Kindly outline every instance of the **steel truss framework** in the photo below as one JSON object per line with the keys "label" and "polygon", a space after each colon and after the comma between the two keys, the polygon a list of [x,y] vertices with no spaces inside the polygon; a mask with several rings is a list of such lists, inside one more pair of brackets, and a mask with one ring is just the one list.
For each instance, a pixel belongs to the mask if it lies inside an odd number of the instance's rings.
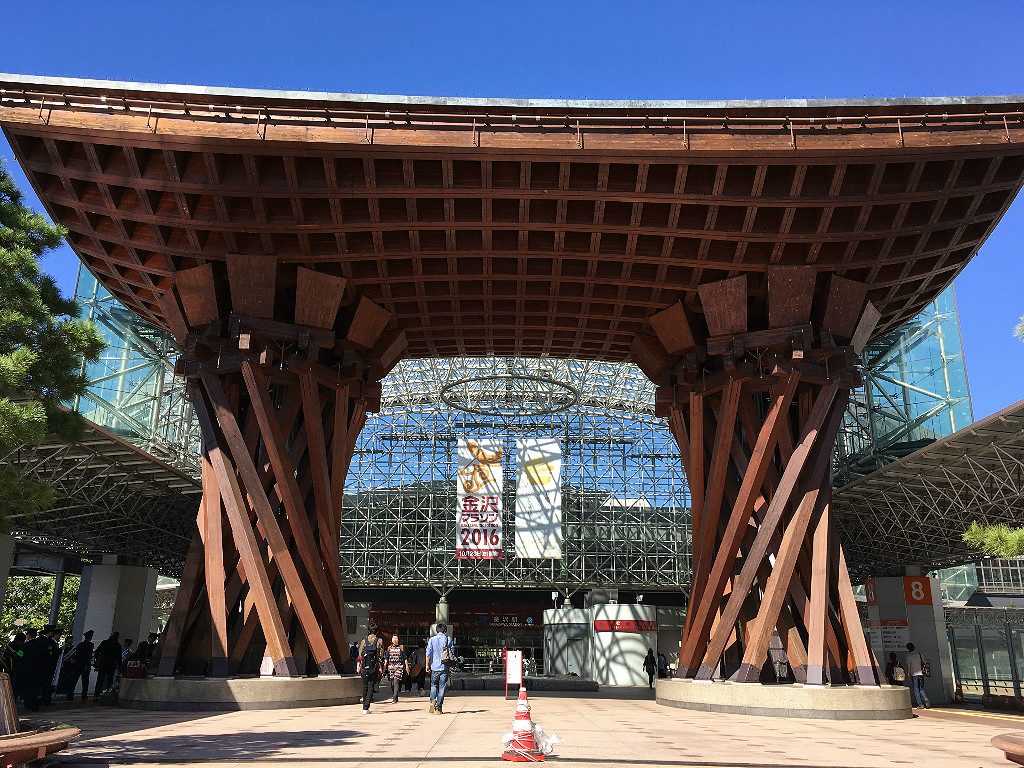
{"label": "steel truss framework", "polygon": [[182,556],[194,529],[199,486],[196,480],[124,441],[101,427],[90,424],[82,441],[72,444],[59,440],[49,440],[37,445],[21,447],[0,458],[0,465],[12,468],[25,477],[47,482],[55,489],[55,505],[32,517],[16,513],[11,515],[11,528],[18,538],[84,554],[116,553],[129,561],[152,566],[164,573],[176,573],[180,569]]}
{"label": "steel truss framework", "polygon": [[844,487],[836,499],[837,520],[843,541],[859,554],[855,562],[861,575],[882,575],[896,572],[897,565],[917,563],[932,569],[957,564],[976,558],[959,536],[970,521],[1019,525],[1024,507],[1024,401],[964,429]]}
{"label": "steel truss framework", "polygon": [[[662,419],[653,416],[653,385],[634,365],[572,360],[505,358],[403,361],[383,383],[383,411],[370,417],[360,437],[347,480],[341,537],[342,582],[353,585],[433,585],[442,589],[456,585],[556,587],[567,590],[596,585],[643,589],[683,589],[689,582],[689,502],[678,450]],[[502,437],[506,456],[514,456],[516,437],[550,436],[560,441],[563,452],[563,505],[564,557],[560,560],[518,560],[509,544],[501,561],[468,561],[455,559],[455,441],[461,437]],[[524,392],[515,383],[531,376],[563,382],[581,393],[580,403],[558,413],[541,416],[531,414],[531,404],[550,405],[549,391]],[[512,377],[479,381],[468,393],[464,405],[489,414],[465,413],[442,402],[441,393],[448,382],[498,374]],[[504,541],[514,540],[515,469],[513,461],[505,461]]]}

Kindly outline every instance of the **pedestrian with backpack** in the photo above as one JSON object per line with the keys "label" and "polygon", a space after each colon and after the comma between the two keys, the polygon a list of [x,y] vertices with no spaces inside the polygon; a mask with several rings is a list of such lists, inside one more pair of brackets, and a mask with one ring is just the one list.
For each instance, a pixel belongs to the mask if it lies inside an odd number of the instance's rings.
{"label": "pedestrian with backpack", "polygon": [[455,660],[455,650],[453,641],[448,635],[448,626],[442,622],[436,625],[437,633],[427,642],[426,657],[426,670],[430,677],[430,704],[429,713],[434,714],[443,714],[443,704],[449,673],[449,667]]}
{"label": "pedestrian with backpack", "polygon": [[379,683],[382,664],[381,644],[377,635],[377,625],[370,625],[368,636],[359,643],[357,658],[357,672],[361,675],[363,692],[362,699],[363,715],[370,715],[370,705],[376,687]]}

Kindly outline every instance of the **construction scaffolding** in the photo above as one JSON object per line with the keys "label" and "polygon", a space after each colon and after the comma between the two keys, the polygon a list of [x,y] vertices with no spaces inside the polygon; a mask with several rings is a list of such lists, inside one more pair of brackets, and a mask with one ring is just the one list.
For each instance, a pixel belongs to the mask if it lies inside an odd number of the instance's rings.
{"label": "construction scaffolding", "polygon": [[[341,538],[342,581],[348,585],[434,586],[442,589],[456,585],[548,587],[570,590],[585,586],[616,586],[628,589],[681,589],[689,583],[689,499],[676,445],[662,420],[653,416],[653,384],[633,365],[571,360],[504,358],[462,358],[405,361],[384,381],[384,408],[364,426],[347,479]],[[517,559],[508,545],[503,560],[458,560],[455,556],[455,448],[458,437],[501,439],[506,457],[515,456],[515,440],[521,436],[557,438],[563,451],[563,559]],[[510,459],[504,463],[504,541],[514,540],[515,467]]]}

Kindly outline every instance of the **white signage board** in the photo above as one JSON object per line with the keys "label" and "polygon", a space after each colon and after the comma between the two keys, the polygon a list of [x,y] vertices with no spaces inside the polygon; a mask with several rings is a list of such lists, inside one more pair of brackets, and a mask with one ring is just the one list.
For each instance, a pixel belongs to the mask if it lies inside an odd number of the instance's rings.
{"label": "white signage board", "polygon": [[489,560],[502,559],[503,547],[502,504],[503,472],[503,449],[501,439],[481,439],[459,438],[458,445],[457,497],[455,550],[457,559]]}
{"label": "white signage board", "polygon": [[560,559],[562,555],[562,514],[561,481],[562,450],[557,440],[549,438],[522,438],[517,441],[517,472],[515,545],[517,557],[536,559],[545,558]]}
{"label": "white signage board", "polygon": [[521,685],[523,681],[523,652],[520,650],[508,650],[506,653],[506,685]]}

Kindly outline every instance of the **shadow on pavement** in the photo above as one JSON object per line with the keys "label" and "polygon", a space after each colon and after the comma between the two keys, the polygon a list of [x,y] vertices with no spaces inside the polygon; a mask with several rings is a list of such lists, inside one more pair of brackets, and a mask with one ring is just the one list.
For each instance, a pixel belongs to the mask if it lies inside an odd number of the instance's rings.
{"label": "shadow on pavement", "polygon": [[136,763],[163,763],[175,765],[194,763],[218,762],[241,763],[250,761],[271,762],[347,762],[347,758],[285,755],[281,751],[290,749],[335,748],[349,746],[353,740],[366,734],[356,731],[334,730],[310,730],[298,732],[293,731],[254,733],[232,733],[164,736],[106,745],[99,743],[90,744],[78,742],[77,749],[89,753],[85,755],[56,755],[46,760],[42,765],[65,768],[80,766],[111,766]]}

